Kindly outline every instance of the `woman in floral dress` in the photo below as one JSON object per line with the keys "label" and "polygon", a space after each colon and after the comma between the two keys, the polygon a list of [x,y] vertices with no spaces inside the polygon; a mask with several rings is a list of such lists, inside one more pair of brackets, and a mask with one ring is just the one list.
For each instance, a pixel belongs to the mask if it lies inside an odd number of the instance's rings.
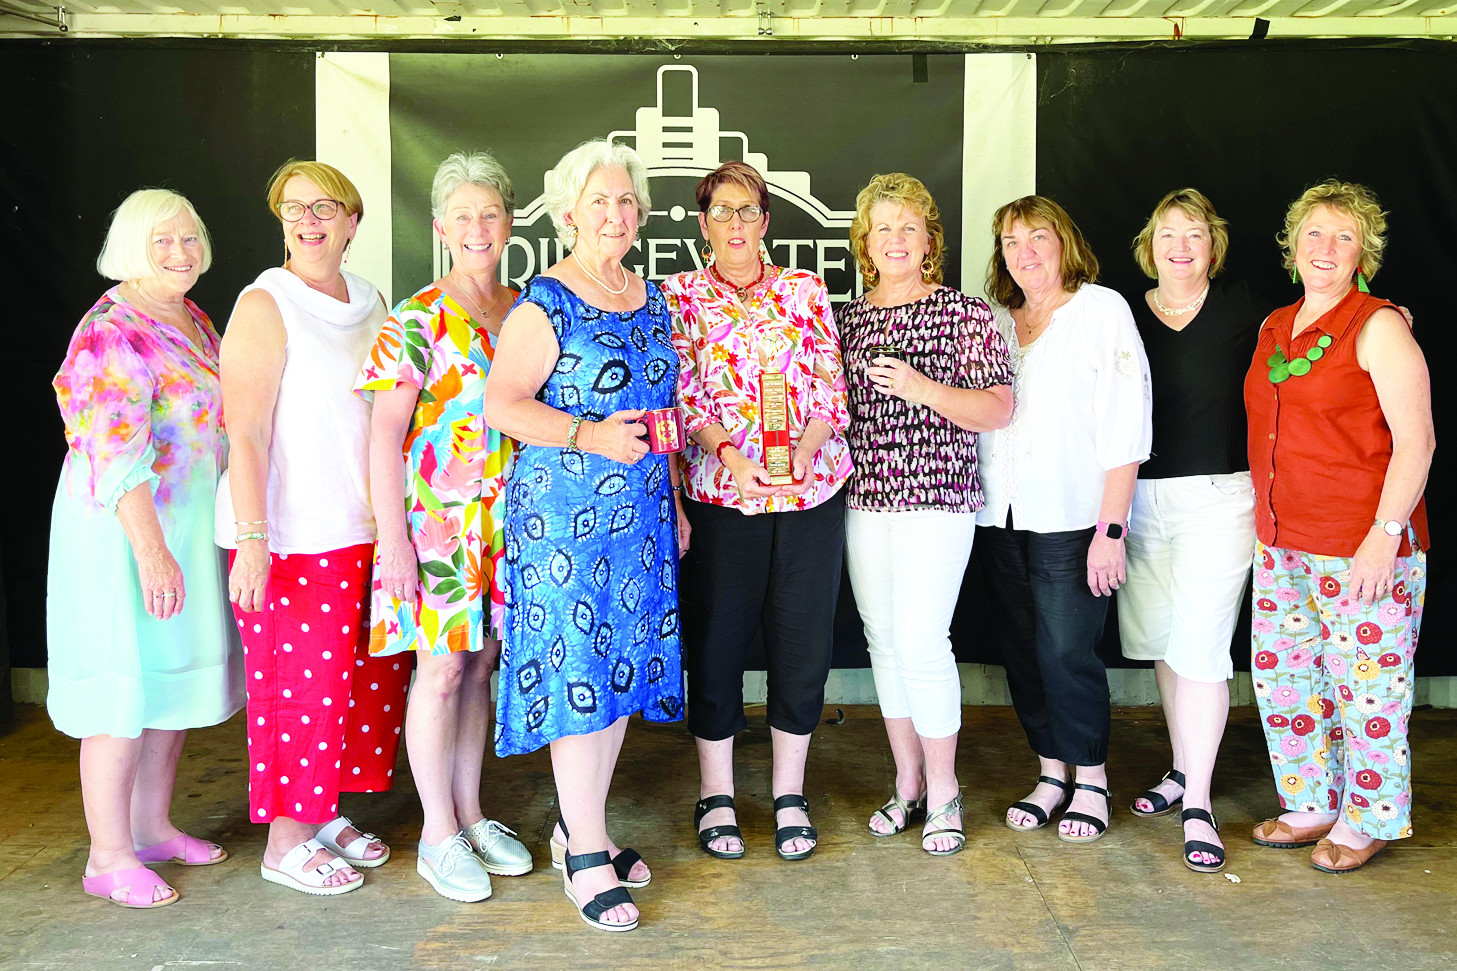
{"label": "woman in floral dress", "polygon": [[379,535],[374,568],[370,654],[379,657],[414,651],[419,661],[405,720],[407,751],[424,812],[417,870],[442,896],[463,901],[483,900],[491,894],[489,874],[520,875],[532,870],[531,854],[502,824],[485,818],[480,805],[480,778],[490,718],[489,682],[499,651],[501,528],[493,507],[502,490],[515,443],[482,421],[483,392],[501,322],[517,294],[498,282],[498,267],[510,230],[514,199],[509,177],[490,154],[452,154],[438,168],[432,185],[433,228],[450,249],[453,268],[442,278],[400,303],[387,321],[362,370],[355,390],[373,402],[371,441],[371,493]]}
{"label": "woman in floral dress", "polygon": [[190,202],[170,190],[135,191],[116,211],[97,270],[123,283],[106,292],[81,320],[54,383],[69,446],[52,512],[47,601],[48,711],[59,731],[81,739],[81,793],[91,840],[83,884],[85,892],[134,909],[176,903],[177,891],[141,864],[171,860],[188,865],[217,864],[228,857],[220,847],[181,833],[170,818],[173,784],[187,729],[215,725],[229,718],[243,703],[242,656],[230,646],[221,562],[212,540],[213,495],[225,458],[218,370],[219,339],[208,318],[186,295],[212,261],[209,239]]}

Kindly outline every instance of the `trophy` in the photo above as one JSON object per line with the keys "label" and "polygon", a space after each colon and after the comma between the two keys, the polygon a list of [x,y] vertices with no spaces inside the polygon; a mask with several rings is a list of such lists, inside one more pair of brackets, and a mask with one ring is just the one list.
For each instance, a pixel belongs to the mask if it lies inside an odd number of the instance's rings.
{"label": "trophy", "polygon": [[759,377],[762,459],[764,468],[770,473],[770,485],[786,485],[795,482],[792,469],[787,382],[785,371],[772,370],[783,352],[788,349],[788,343],[782,332],[775,332],[765,340],[762,353],[768,355]]}

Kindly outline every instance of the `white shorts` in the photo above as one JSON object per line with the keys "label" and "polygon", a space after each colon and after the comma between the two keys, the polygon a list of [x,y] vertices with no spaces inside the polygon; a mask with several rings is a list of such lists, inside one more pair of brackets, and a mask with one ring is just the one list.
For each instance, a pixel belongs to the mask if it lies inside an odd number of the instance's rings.
{"label": "white shorts", "polygon": [[1255,496],[1249,471],[1220,475],[1202,475],[1137,481],[1126,542],[1127,579],[1118,592],[1117,609],[1123,656],[1130,659],[1163,661],[1180,677],[1212,684],[1234,676],[1230,650],[1233,629],[1245,605],[1244,591],[1249,578],[1255,540],[1254,515]]}

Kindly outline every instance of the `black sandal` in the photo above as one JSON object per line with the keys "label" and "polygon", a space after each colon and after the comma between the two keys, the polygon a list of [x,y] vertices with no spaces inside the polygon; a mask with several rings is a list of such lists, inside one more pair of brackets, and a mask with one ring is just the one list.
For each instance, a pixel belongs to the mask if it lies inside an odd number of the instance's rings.
{"label": "black sandal", "polygon": [[[1020,801],[1013,804],[1008,811],[1017,810],[1027,813],[1037,819],[1037,824],[1032,826],[1020,826],[1013,823],[1004,814],[1004,823],[1008,828],[1021,832],[1030,832],[1045,827],[1049,821],[1049,813],[1031,802]],[[1066,796],[1051,812],[1055,814],[1063,810],[1071,800],[1071,790],[1067,781],[1043,775],[1038,777],[1038,782],[1052,785],[1064,790]]]}
{"label": "black sandal", "polygon": [[[711,856],[720,859],[740,859],[745,855],[744,842],[740,827],[736,824],[715,825],[703,830],[698,830],[697,835],[702,850]],[[709,796],[698,801],[694,810],[693,823],[696,830],[705,815],[712,811],[722,808],[735,809],[734,797],[723,794]],[[713,841],[726,838],[736,838],[741,842],[741,848],[735,852],[716,849],[710,846]]]}
{"label": "black sandal", "polygon": [[630,893],[620,885],[598,894],[584,905],[579,905],[571,884],[573,874],[582,870],[614,865],[607,850],[590,853],[574,855],[567,852],[564,859],[564,891],[584,922],[595,929],[612,932],[621,932],[635,930],[639,924],[637,919],[624,923],[605,922],[601,920],[603,914],[616,906],[633,903]]}
{"label": "black sandal", "polygon": [[[1183,861],[1186,867],[1194,871],[1204,873],[1218,873],[1226,866],[1225,848],[1205,841],[1193,840],[1185,840],[1183,847]],[[1212,813],[1196,808],[1187,808],[1181,811],[1181,823],[1193,820],[1206,822],[1218,832],[1219,827],[1216,819]],[[1219,861],[1214,864],[1201,864],[1193,862],[1189,857],[1196,851],[1216,856]]]}
{"label": "black sandal", "polygon": [[[1095,831],[1092,836],[1072,836],[1059,831],[1058,838],[1064,842],[1082,844],[1090,843],[1102,838],[1108,827],[1108,823],[1086,813],[1071,811],[1063,813],[1062,820],[1085,823],[1094,827]],[[1111,819],[1111,793],[1109,789],[1089,784],[1075,783],[1074,788],[1102,794],[1106,800],[1110,821]]]}
{"label": "black sandal", "polygon": [[[812,855],[817,845],[817,831],[815,827],[799,825],[778,827],[775,833],[775,843],[776,851],[781,858],[787,861],[804,859]],[[808,801],[802,794],[785,794],[774,799],[773,808],[774,814],[785,809],[799,809],[808,814]],[[795,852],[786,852],[783,848],[784,844],[798,838],[816,841],[816,845],[807,850]]]}
{"label": "black sandal", "polygon": [[[636,889],[646,887],[651,883],[651,874],[644,880],[632,880],[629,875],[635,864],[643,861],[639,852],[631,848],[623,848],[611,862],[622,886]],[[549,844],[553,869],[563,869],[567,850],[565,844],[557,842],[553,834],[549,839]],[[569,839],[569,834],[564,818],[559,817],[557,823],[563,834],[564,838]]]}
{"label": "black sandal", "polygon": [[[1161,794],[1151,789],[1138,794],[1130,807],[1131,812],[1135,815],[1146,818],[1151,818],[1163,816],[1173,812],[1175,806],[1181,803],[1183,799],[1183,794],[1171,801],[1167,799]],[[1186,782],[1186,776],[1174,768],[1165,773],[1160,781],[1172,781],[1184,789]],[[1151,811],[1145,811],[1138,808],[1137,803],[1139,799],[1146,800],[1155,808]]]}

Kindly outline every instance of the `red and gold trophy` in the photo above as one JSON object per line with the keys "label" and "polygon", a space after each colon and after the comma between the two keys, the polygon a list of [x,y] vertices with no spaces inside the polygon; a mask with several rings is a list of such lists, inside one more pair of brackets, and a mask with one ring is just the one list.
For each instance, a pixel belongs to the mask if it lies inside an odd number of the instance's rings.
{"label": "red and gold trophy", "polygon": [[770,485],[786,485],[794,482],[789,424],[789,407],[786,372],[772,369],[789,345],[782,332],[775,332],[765,340],[761,354],[767,354],[768,361],[763,360],[759,378],[762,460],[763,467],[770,473]]}

